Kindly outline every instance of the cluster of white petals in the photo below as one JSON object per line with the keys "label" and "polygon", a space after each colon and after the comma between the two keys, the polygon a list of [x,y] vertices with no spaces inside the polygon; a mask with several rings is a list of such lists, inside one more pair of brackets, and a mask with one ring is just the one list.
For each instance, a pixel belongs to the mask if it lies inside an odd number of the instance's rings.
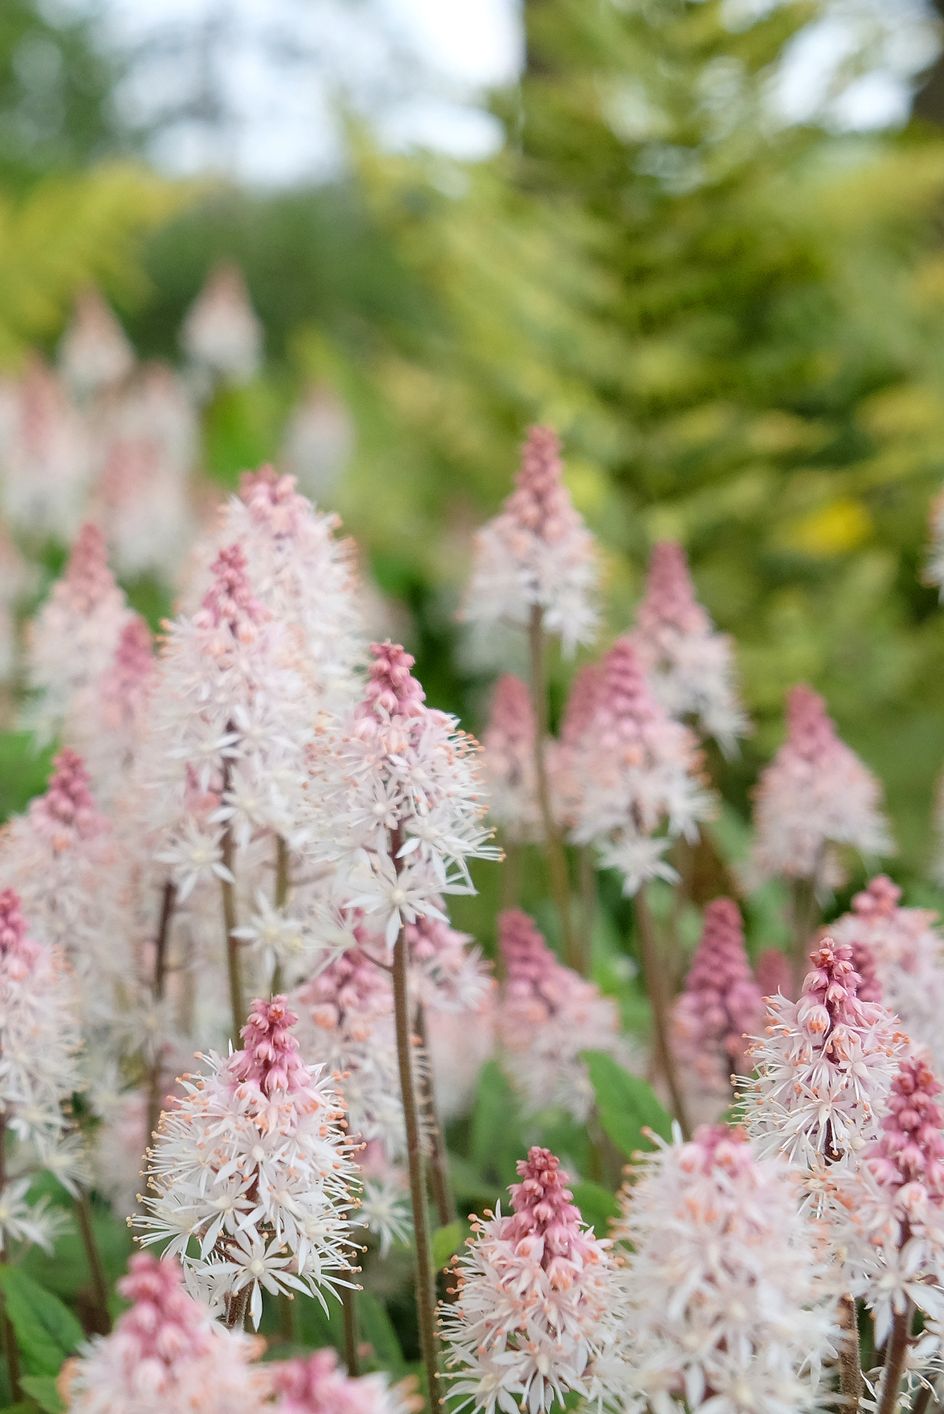
{"label": "cluster of white petals", "polygon": [[483,629],[505,622],[527,627],[535,612],[540,614],[543,628],[561,639],[566,652],[593,639],[596,630],[599,565],[595,542],[576,510],[565,487],[558,438],[549,428],[533,427],[527,436],[515,488],[498,515],[477,532],[472,573],[463,602],[462,618]]}
{"label": "cluster of white petals", "polygon": [[207,389],[217,381],[238,384],[248,381],[257,371],[262,353],[263,336],[262,327],[251,305],[242,272],[234,264],[222,264],[212,272],[187,314],[181,332],[181,342],[198,378]]}
{"label": "cluster of white petals", "polygon": [[792,1174],[780,1159],[758,1157],[741,1131],[718,1126],[699,1129],[691,1142],[676,1142],[642,1158],[622,1196],[622,1213],[613,1235],[628,1248],[621,1272],[627,1349],[613,1405],[626,1413],[675,1414],[680,1408],[712,1414],[810,1414],[832,1408],[831,1370],[839,1344],[836,1304],[839,1293],[814,1224],[798,1210]]}
{"label": "cluster of white petals", "polygon": [[150,1194],[143,1199],[146,1212],[136,1220],[145,1242],[160,1244],[165,1254],[180,1259],[188,1288],[215,1306],[246,1300],[253,1325],[259,1326],[264,1291],[318,1295],[343,1283],[352,1263],[351,1210],[355,1200],[356,1172],[343,1122],[344,1112],[330,1078],[303,1064],[291,1028],[297,1019],[280,996],[269,1002],[255,1001],[243,1032],[244,1048],[227,1058],[205,1056],[206,1074],[185,1077],[182,1097],[163,1113],[147,1165]]}
{"label": "cluster of white petals", "polygon": [[853,849],[869,859],[885,854],[893,848],[887,821],[881,809],[882,787],[853,751],[840,740],[822,699],[807,686],[794,686],[787,699],[788,737],[760,778],[755,801],[755,842],[748,870],[752,882],[777,877],[810,881],[819,892],[842,881],[841,849]]}
{"label": "cluster of white petals", "polygon": [[683,548],[674,542],[661,542],[653,548],[644,600],[640,606],[633,639],[655,696],[675,719],[691,721],[704,736],[714,738],[729,756],[750,725],[740,701],[732,639],[716,630],[705,608],[697,601]]}
{"label": "cluster of white petals", "polygon": [[597,1408],[619,1364],[623,1314],[619,1280],[608,1241],[597,1239],[574,1205],[556,1156],[535,1146],[518,1166],[521,1181],[510,1188],[512,1212],[506,1216],[499,1211],[473,1220],[472,1235],[454,1265],[454,1299],[441,1307],[450,1408],[485,1414],[545,1413],[575,1395]]}
{"label": "cluster of white petals", "polygon": [[879,1003],[864,1001],[858,996],[859,977],[852,966],[850,947],[824,939],[811,957],[812,966],[796,1002],[779,995],[768,998],[767,1034],[755,1043],[750,1053],[756,1072],[743,1082],[743,1120],[761,1155],[783,1155],[804,1177],[806,1201],[821,1211],[825,1189],[839,1174],[856,1167],[866,1144],[876,1136],[898,1059],[907,1041],[894,1017]]}
{"label": "cluster of white petals", "polygon": [[699,822],[711,815],[714,801],[702,782],[697,742],[690,729],[671,718],[651,693],[631,637],[617,639],[599,668],[593,684],[592,710],[579,742],[572,749],[570,768],[578,791],[573,807],[572,837],[577,844],[595,844],[603,866],[616,869],[622,876],[626,894],[634,894],[650,878],[674,879],[675,872],[663,856],[674,838],[697,839]]}

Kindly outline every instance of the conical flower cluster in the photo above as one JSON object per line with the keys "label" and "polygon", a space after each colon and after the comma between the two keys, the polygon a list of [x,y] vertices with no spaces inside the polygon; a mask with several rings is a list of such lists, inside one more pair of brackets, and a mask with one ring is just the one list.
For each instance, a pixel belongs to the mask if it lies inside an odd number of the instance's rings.
{"label": "conical flower cluster", "polygon": [[529,689],[521,679],[511,673],[500,678],[494,690],[488,723],[482,737],[484,778],[488,789],[490,816],[509,843],[528,843],[539,839],[541,826],[537,792],[535,753],[536,724]]}
{"label": "conical flower cluster", "polygon": [[354,1197],[355,1173],[339,1100],[328,1078],[302,1063],[292,1028],[298,1019],[281,996],[269,1002],[255,1001],[243,1032],[244,1048],[225,1059],[207,1055],[205,1073],[184,1078],[182,1098],[163,1114],[147,1168],[151,1195],[144,1199],[146,1214],[136,1220],[146,1242],[162,1244],[165,1255],[179,1257],[189,1288],[214,1304],[247,1298],[252,1323],[259,1325],[263,1291],[315,1294],[337,1285],[351,1264],[350,1215]]}
{"label": "conical flower cluster", "polygon": [[761,990],[753,976],[745,947],[742,920],[737,906],[731,899],[719,898],[706,905],[701,938],[673,1015],[673,1045],[686,1077],[698,1096],[723,1102],[730,1097],[731,1076],[748,1074],[750,1067],[747,1057],[748,1037],[759,1029],[764,1011]]}
{"label": "conical flower cluster", "polygon": [[775,877],[809,880],[818,891],[842,880],[841,849],[852,849],[867,857],[881,856],[893,847],[881,805],[881,786],[860,760],[839,738],[821,697],[805,685],[793,687],[788,698],[788,738],[762,775],[756,794],[755,811],[756,840],[751,863],[751,874],[759,880]]}
{"label": "conical flower cluster", "polygon": [[731,753],[749,725],[739,698],[732,640],[715,629],[708,614],[696,597],[684,551],[678,543],[665,541],[653,547],[644,600],[640,606],[633,639],[655,696],[674,718],[690,721],[702,735],[716,739],[726,755]]}
{"label": "conical flower cluster", "polygon": [[88,523],[79,531],[64,572],[31,624],[28,641],[27,669],[30,685],[36,695],[31,709],[34,728],[46,741],[59,734],[72,744],[78,744],[72,732],[83,733],[83,718],[95,706],[100,680],[111,666],[123,630],[132,615],[123,593],[109,569],[104,538],[97,526]]}
{"label": "conical flower cluster", "polygon": [[633,894],[650,878],[675,878],[663,855],[674,837],[696,838],[699,823],[711,813],[712,801],[701,782],[699,750],[691,730],[672,719],[652,695],[632,640],[627,636],[618,640],[605,657],[595,684],[592,717],[573,753],[572,762],[579,793],[574,809],[573,840],[596,845],[603,866],[616,869],[623,876],[625,893]]}
{"label": "conical flower cluster", "polygon": [[59,365],[63,375],[79,398],[91,397],[121,382],[133,370],[134,353],[125,334],[113,312],[96,289],[83,291],[76,302],[73,318],[62,338],[59,348]]}
{"label": "conical flower cluster", "polygon": [[389,643],[371,645],[371,662],[365,695],[352,716],[314,745],[311,755],[312,849],[318,852],[345,889],[338,905],[363,910],[368,926],[382,934],[385,948],[391,949],[403,926],[429,917],[448,922],[442,908],[443,895],[474,892],[469,873],[471,859],[499,857],[484,821],[485,806],[477,743],[461,731],[455,718],[427,707],[422,687],[411,671],[415,660],[401,646]]}
{"label": "conical flower cluster", "polygon": [[852,1294],[863,1300],[874,1316],[876,1346],[882,1347],[887,1341],[895,1314],[909,1315],[916,1306],[931,1323],[910,1368],[939,1359],[944,1331],[944,1186],[944,1114],[938,1098],[942,1088],[925,1059],[911,1053],[902,1058],[891,1087],[880,1133],[868,1147],[856,1171],[837,1183],[838,1211],[833,1216],[838,1247],[843,1255]]}
{"label": "conical flower cluster", "polygon": [[56,1230],[53,1213],[41,1202],[29,1202],[28,1192],[37,1168],[49,1168],[74,1192],[81,1157],[69,1137],[71,1125],[68,1107],[78,1086],[77,1059],[80,1043],[75,989],[60,950],[47,948],[29,936],[17,893],[8,889],[0,892],[0,1125],[5,1132],[3,1181],[0,1185],[0,1251],[7,1251],[12,1243],[36,1242],[49,1247]]}
{"label": "conical flower cluster", "polygon": [[263,335],[260,323],[251,305],[244,278],[238,266],[224,263],[213,270],[186,316],[181,333],[182,346],[197,373],[208,386],[217,381],[238,384],[248,381],[257,371],[262,352]]}
{"label": "conical flower cluster", "polygon": [[867,956],[874,975],[874,985],[886,1007],[897,1014],[912,1041],[928,1049],[938,1067],[944,1064],[944,1037],[940,1022],[944,1007],[944,945],[936,914],[930,909],[902,906],[900,888],[885,876],[878,876],[853,897],[852,909],[829,926],[834,940],[851,944],[859,973],[863,971],[858,961]]}
{"label": "conical flower cluster", "polygon": [[852,965],[850,948],[825,938],[811,956],[812,965],[796,1002],[779,995],[768,999],[767,1035],[755,1043],[750,1054],[756,1074],[744,1084],[743,1118],[760,1154],[782,1154],[805,1174],[808,1199],[821,1208],[825,1182],[858,1163],[864,1146],[876,1136],[891,1082],[906,1040],[893,1016],[879,1004],[862,1001],[858,995],[859,978]]}
{"label": "conical flower cluster", "polygon": [[601,1396],[621,1339],[618,1281],[608,1242],[597,1239],[581,1218],[556,1157],[546,1149],[534,1147],[517,1166],[521,1181],[510,1188],[512,1212],[476,1218],[464,1253],[454,1261],[455,1298],[440,1309],[452,1408],[504,1414],[520,1409],[536,1414],[563,1405],[569,1394],[584,1397],[592,1408]]}
{"label": "conical flower cluster", "polygon": [[410,1414],[422,1408],[422,1401],[417,1398],[410,1383],[392,1386],[384,1374],[375,1374],[352,1378],[341,1369],[335,1351],[326,1349],[307,1357],[288,1361],[274,1368],[275,1401],[272,1407],[279,1414]]}
{"label": "conical flower cluster", "polygon": [[463,602],[463,618],[476,625],[487,626],[504,622],[527,626],[533,612],[540,612],[545,630],[560,637],[566,652],[593,639],[596,629],[599,568],[595,545],[564,486],[559,439],[550,428],[533,427],[528,434],[515,487],[499,514],[477,533],[472,574]]}
{"label": "conical flower cluster", "polygon": [[680,1408],[712,1414],[797,1414],[823,1410],[831,1401],[828,1371],[837,1350],[836,1290],[811,1223],[799,1213],[790,1174],[781,1160],[757,1157],[742,1131],[721,1126],[700,1128],[690,1143],[677,1142],[641,1159],[622,1199],[622,1214],[613,1235],[628,1246],[622,1271],[627,1346],[618,1409],[672,1414]]}
{"label": "conical flower cluster", "polygon": [[266,1367],[256,1364],[262,1342],[239,1331],[228,1330],[212,1319],[210,1311],[186,1293],[178,1264],[139,1253],[131,1259],[129,1273],[118,1284],[120,1293],[130,1304],[108,1336],[91,1341],[64,1369],[59,1384],[68,1414],[186,1414],[257,1414],[271,1385]]}
{"label": "conical flower cluster", "polygon": [[499,1047],[506,1072],[531,1114],[549,1108],[561,1108],[579,1121],[587,1119],[594,1098],[581,1052],[591,1049],[612,1052],[622,1057],[628,1049],[621,1037],[617,1003],[601,994],[595,984],[558,962],[528,914],[512,909],[499,916],[499,938],[504,974],[499,996],[497,1025]]}

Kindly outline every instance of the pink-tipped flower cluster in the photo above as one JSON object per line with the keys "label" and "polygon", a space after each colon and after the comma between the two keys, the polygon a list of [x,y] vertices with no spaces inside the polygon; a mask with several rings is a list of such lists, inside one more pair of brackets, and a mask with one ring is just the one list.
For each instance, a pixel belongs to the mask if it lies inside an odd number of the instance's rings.
{"label": "pink-tipped flower cluster", "polygon": [[503,622],[527,626],[535,613],[540,615],[544,629],[561,639],[566,652],[593,639],[597,622],[596,603],[599,569],[595,543],[574,506],[564,484],[559,439],[550,428],[533,427],[527,435],[515,487],[498,514],[477,533],[471,578],[464,597],[462,615],[466,621],[485,628]]}
{"label": "pink-tipped flower cluster", "polygon": [[257,1327],[262,1312],[262,1291],[313,1294],[343,1282],[351,1264],[350,1217],[356,1183],[350,1143],[343,1126],[344,1112],[328,1077],[302,1063],[292,1029],[297,1019],[281,996],[269,1002],[255,1001],[243,1033],[244,1047],[228,1058],[205,1056],[206,1073],[182,1080],[183,1096],[162,1115],[148,1167],[150,1195],[143,1200],[147,1212],[136,1220],[145,1242],[162,1244],[166,1255],[179,1257],[189,1289],[215,1305],[247,1294],[251,1319]]}
{"label": "pink-tipped flower cluster", "polygon": [[847,942],[853,949],[858,972],[862,973],[861,961],[874,973],[873,989],[886,1006],[898,1015],[912,1042],[927,1047],[937,1067],[944,1066],[944,1035],[939,1021],[944,1009],[944,943],[934,910],[903,906],[901,889],[885,876],[878,876],[854,896],[851,911],[830,924],[830,932],[838,942]]}
{"label": "pink-tipped flower cluster", "polygon": [[760,1026],[764,1010],[761,990],[753,975],[746,952],[742,920],[736,904],[729,898],[719,898],[706,905],[702,934],[682,992],[675,1005],[673,1016],[673,1045],[694,1096],[717,1104],[730,1097],[731,1076],[749,1073],[747,1057],[748,1039]]}
{"label": "pink-tipped flower cluster", "polygon": [[768,999],[767,1035],[755,1043],[750,1053],[756,1073],[744,1083],[743,1116],[760,1154],[782,1154],[804,1174],[808,1201],[821,1208],[825,1182],[857,1164],[864,1145],[876,1136],[888,1093],[905,1040],[896,1019],[878,1003],[864,1001],[858,996],[859,977],[853,968],[850,948],[825,938],[811,956],[812,965],[796,1002],[779,995]]}
{"label": "pink-tipped flower cluster", "polygon": [[702,735],[716,739],[725,753],[730,754],[749,727],[739,696],[732,639],[716,631],[706,610],[697,599],[683,548],[673,541],[657,543],[651,556],[645,596],[640,606],[633,639],[655,696],[674,718],[690,721]]}
{"label": "pink-tipped flower cluster", "polygon": [[512,1212],[473,1219],[473,1233],[454,1265],[455,1298],[440,1309],[452,1408],[484,1414],[522,1409],[541,1414],[577,1394],[593,1408],[600,1397],[621,1337],[618,1281],[608,1242],[599,1240],[583,1222],[555,1155],[535,1146],[517,1166],[521,1181],[510,1188]]}
{"label": "pink-tipped flower cluster", "polygon": [[841,851],[849,848],[869,858],[887,854],[893,846],[882,807],[880,784],[850,748],[840,740],[821,697],[804,685],[793,687],[788,698],[788,737],[762,775],[756,794],[755,813],[756,838],[750,872],[759,880],[776,877],[809,881],[818,890],[830,887],[843,878]]}
{"label": "pink-tipped flower cluster", "polygon": [[412,1414],[422,1408],[422,1402],[415,1394],[411,1382],[391,1385],[386,1375],[375,1374],[352,1378],[341,1368],[335,1350],[325,1349],[308,1357],[287,1361],[274,1368],[275,1401],[273,1407],[277,1414]]}
{"label": "pink-tipped flower cluster", "polygon": [[499,940],[504,974],[499,993],[497,1029],[500,1054],[507,1074],[530,1114],[557,1107],[580,1121],[587,1119],[594,1097],[581,1052],[592,1049],[610,1052],[625,1060],[629,1049],[621,1036],[617,1003],[602,995],[595,984],[558,962],[530,917],[519,910],[508,910],[499,916]]}
{"label": "pink-tipped flower cluster", "polygon": [[486,809],[480,771],[478,743],[460,730],[456,718],[427,707],[422,687],[412,672],[414,659],[399,644],[373,643],[367,687],[354,713],[316,743],[310,755],[312,777],[309,846],[330,867],[342,893],[338,905],[363,910],[368,925],[383,934],[385,948],[391,950],[402,928],[426,917],[448,922],[441,905],[444,895],[474,892],[469,872],[471,859],[499,857],[484,819]]}
{"label": "pink-tipped flower cluster", "polygon": [[263,1342],[240,1331],[229,1330],[213,1320],[209,1311],[184,1290],[179,1265],[140,1253],[131,1259],[129,1274],[118,1283],[120,1293],[130,1304],[109,1336],[96,1338],[65,1366],[59,1384],[68,1414],[168,1414],[174,1410],[191,1414],[257,1414],[270,1388],[267,1370],[256,1362]]}
{"label": "pink-tipped flower cluster", "polygon": [[648,879],[676,877],[663,855],[674,838],[697,838],[698,824],[712,812],[712,799],[702,784],[698,745],[690,729],[673,720],[653,696],[631,637],[623,636],[608,652],[594,681],[592,711],[578,743],[572,748],[571,767],[577,787],[572,835],[576,843],[596,845],[603,866],[616,869],[623,877],[625,893],[634,894]]}
{"label": "pink-tipped flower cluster", "polygon": [[51,1250],[57,1230],[56,1213],[43,1201],[30,1201],[29,1190],[37,1169],[49,1169],[74,1193],[81,1170],[81,1155],[72,1141],[69,1106],[78,1082],[79,1029],[73,980],[58,949],[49,949],[29,935],[18,895],[11,888],[0,891],[0,1122],[6,1132],[3,1179],[0,1185],[0,1250],[8,1251],[20,1243],[37,1243]]}
{"label": "pink-tipped flower cluster", "polygon": [[222,264],[212,271],[186,316],[181,332],[181,341],[186,354],[208,389],[217,381],[234,384],[245,383],[256,373],[262,355],[263,335],[261,324],[252,308],[242,271],[234,264]]}
{"label": "pink-tipped flower cluster", "polygon": [[482,737],[484,778],[488,790],[490,816],[510,844],[533,843],[540,837],[541,824],[537,790],[535,751],[536,724],[529,689],[521,679],[512,674],[506,674],[499,679],[493,694],[489,719]]}
{"label": "pink-tipped flower cluster", "polygon": [[641,1159],[624,1194],[614,1236],[627,1246],[621,1271],[626,1348],[617,1408],[670,1414],[680,1407],[719,1414],[742,1414],[750,1409],[770,1414],[814,1414],[830,1401],[829,1375],[837,1338],[835,1285],[811,1223],[798,1211],[794,1186],[786,1166],[777,1159],[758,1157],[741,1131],[721,1126],[699,1128],[692,1141],[664,1146]]}

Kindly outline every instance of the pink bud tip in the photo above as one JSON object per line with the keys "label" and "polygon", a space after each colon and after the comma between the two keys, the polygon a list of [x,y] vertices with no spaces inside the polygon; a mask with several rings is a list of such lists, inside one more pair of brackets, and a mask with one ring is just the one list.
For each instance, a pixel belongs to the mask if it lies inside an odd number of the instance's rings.
{"label": "pink bud tip", "polygon": [[372,660],[369,669],[369,680],[360,712],[362,716],[415,716],[422,713],[426,696],[420,684],[410,672],[416,660],[401,646],[387,641],[370,645]]}
{"label": "pink bud tip", "polygon": [[652,551],[646,585],[646,594],[639,611],[639,625],[643,632],[661,625],[669,624],[685,633],[701,633],[709,627],[708,617],[696,597],[685,553],[681,545],[672,541],[656,543]]}
{"label": "pink bud tip", "polygon": [[301,1088],[307,1073],[299,1054],[298,1040],[290,1033],[299,1018],[288,1006],[286,997],[279,995],[270,1000],[258,999],[252,1002],[248,1021],[241,1033],[245,1048],[231,1057],[230,1067],[238,1081],[255,1083],[266,1094],[295,1091]]}

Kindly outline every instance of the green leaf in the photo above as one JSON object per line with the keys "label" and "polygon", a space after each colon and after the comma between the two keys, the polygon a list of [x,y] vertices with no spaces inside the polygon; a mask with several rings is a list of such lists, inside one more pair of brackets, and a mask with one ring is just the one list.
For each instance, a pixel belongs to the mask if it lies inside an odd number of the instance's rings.
{"label": "green leaf", "polygon": [[48,1414],[63,1414],[65,1407],[58,1391],[56,1378],[49,1376],[42,1376],[35,1375],[22,1377],[21,1386],[25,1393],[29,1394],[37,1406]]}
{"label": "green leaf", "polygon": [[457,1218],[452,1222],[435,1230],[432,1237],[432,1255],[434,1267],[438,1270],[447,1266],[454,1254],[458,1251],[469,1231],[469,1224]]}
{"label": "green leaf", "polygon": [[0,1269],[0,1289],[3,1293],[6,1312],[13,1327],[22,1359],[28,1375],[56,1376],[65,1359],[77,1349],[85,1336],[77,1319],[63,1303],[20,1270],[4,1265]]}
{"label": "green leaf", "polygon": [[517,1105],[511,1086],[497,1062],[489,1060],[482,1072],[471,1120],[470,1155],[473,1163],[481,1173],[501,1183],[511,1182],[514,1177],[516,1160],[522,1156],[520,1149],[519,1127],[516,1122]]}
{"label": "green leaf", "polygon": [[399,1374],[405,1370],[406,1364],[395,1329],[384,1304],[371,1291],[360,1291],[355,1298],[361,1337],[372,1347],[378,1368],[389,1370]]}
{"label": "green leaf", "polygon": [[618,1206],[615,1196],[601,1185],[590,1181],[581,1181],[571,1185],[575,1201],[585,1221],[593,1227],[598,1236],[605,1235],[611,1222],[618,1214]]}
{"label": "green leaf", "polygon": [[583,1053],[593,1088],[600,1122],[608,1138],[625,1156],[630,1157],[645,1143],[647,1129],[666,1139],[671,1137],[671,1120],[648,1083],[622,1069],[607,1053],[588,1051]]}

